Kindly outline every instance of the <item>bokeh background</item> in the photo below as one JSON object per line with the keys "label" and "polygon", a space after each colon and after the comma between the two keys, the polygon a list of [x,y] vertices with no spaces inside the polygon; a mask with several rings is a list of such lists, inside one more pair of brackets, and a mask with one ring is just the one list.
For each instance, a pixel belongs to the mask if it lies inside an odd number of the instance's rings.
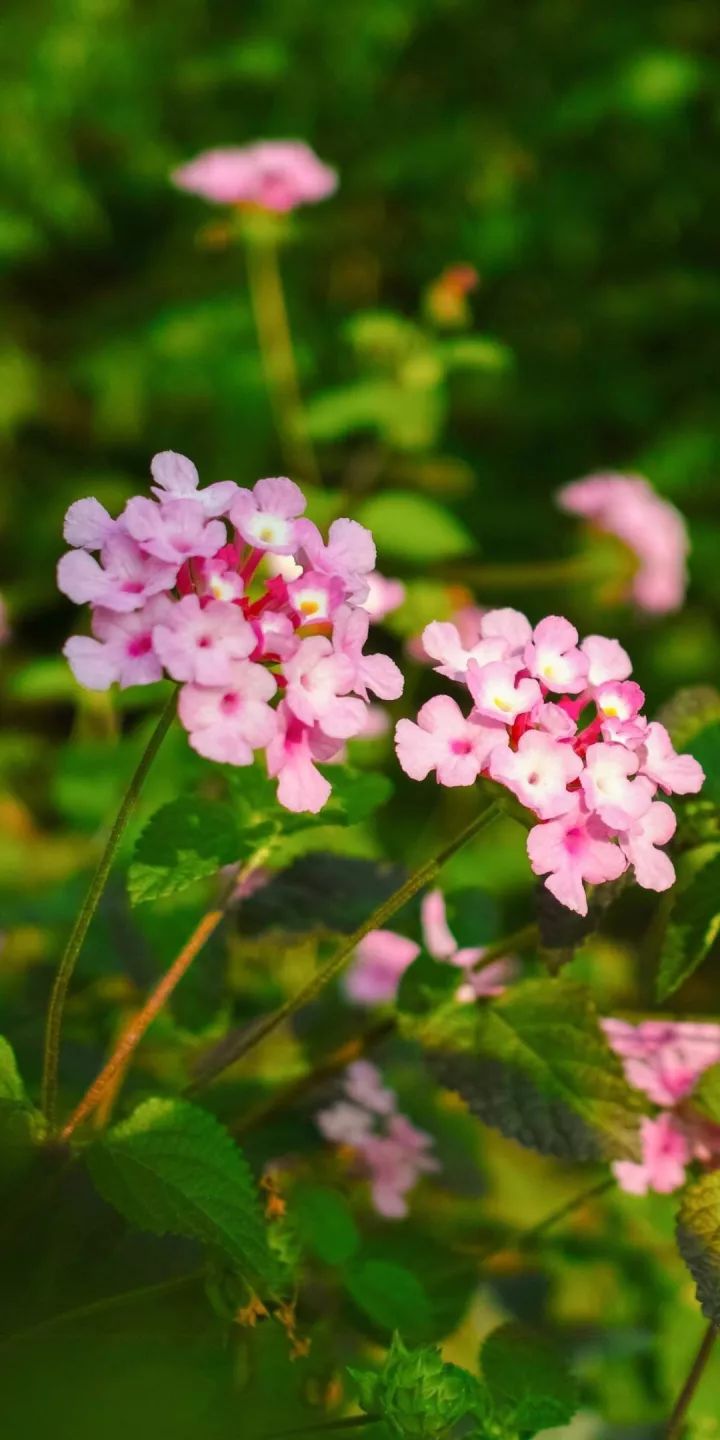
{"label": "bokeh background", "polygon": [[[271,137],[303,137],[341,174],[337,196],[289,221],[282,258],[299,371],[326,488],[310,497],[320,517],[341,488],[355,514],[375,505],[382,571],[407,580],[410,600],[391,624],[395,653],[444,602],[449,580],[486,602],[571,614],[580,627],[620,635],[654,711],[680,687],[716,679],[720,657],[720,290],[719,251],[720,11],[688,0],[515,0],[348,0],[207,5],[206,0],[6,0],[0,44],[0,245],[3,324],[0,335],[1,577],[10,635],[0,657],[0,810],[3,924],[12,935],[0,970],[2,998],[25,1073],[38,1075],[42,1012],[59,941],[76,905],[94,839],[132,761],[152,696],[129,697],[123,741],[105,702],[79,697],[59,652],[78,615],[54,588],[64,509],[76,497],[94,493],[114,510],[144,486],[151,454],[169,447],[191,455],[206,482],[231,477],[244,484],[285,469],[258,355],[242,249],[219,212],[171,187],[169,171],[205,147]],[[553,1322],[586,1339],[585,1370],[610,1427],[573,1433],[650,1438],[686,1368],[697,1318],[690,1283],[672,1257],[672,1205],[621,1200],[622,1235],[613,1220],[554,1253],[547,1274],[505,1278],[504,1302],[536,1318],[552,1289]],[[682,612],[656,621],[617,604],[611,588],[579,579],[580,527],[553,504],[558,486],[597,468],[640,471],[687,516],[692,542],[690,593]],[[90,999],[76,1013],[66,1069],[77,1089],[94,1074],[111,1030],[106,1008],[116,970],[110,946],[131,932],[118,890],[78,972]],[[549,1165],[490,1140],[481,1163],[493,1173],[491,1213],[535,1219],[566,1193]],[[479,858],[508,930],[529,904],[523,842],[510,826],[456,866],[455,879],[470,883]],[[399,799],[383,819],[382,844],[394,857],[412,861],[448,823],[448,802],[394,775]],[[601,998],[646,1004],[650,992],[628,944],[603,940],[583,963]],[[146,984],[193,920],[191,911],[143,917],[130,966],[134,983]],[[178,1001],[177,1023],[197,1032],[217,1011],[220,972],[215,959]],[[458,263],[478,272],[461,326],[447,326],[437,308],[437,278]],[[181,736],[148,796],[152,805],[176,792],[183,763]],[[705,977],[688,996],[691,1011],[712,1011],[712,986]],[[628,910],[640,952],[649,913],[642,899]],[[430,691],[426,674],[416,673],[405,709]],[[594,1347],[599,1306],[609,1318],[610,1336]],[[75,1274],[65,1288],[74,1304],[89,1294]],[[63,1351],[49,1393],[62,1397]],[[163,1350],[168,1394],[179,1374]],[[378,853],[374,835],[356,843],[363,854]],[[173,1079],[160,1043],[157,1071]]]}

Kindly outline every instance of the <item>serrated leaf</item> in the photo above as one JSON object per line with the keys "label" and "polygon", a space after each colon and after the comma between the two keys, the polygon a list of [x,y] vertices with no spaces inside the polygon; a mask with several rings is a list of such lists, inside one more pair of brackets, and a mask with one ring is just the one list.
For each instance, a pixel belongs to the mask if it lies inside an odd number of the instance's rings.
{"label": "serrated leaf", "polygon": [[407,1330],[420,1323],[427,1323],[430,1318],[430,1302],[420,1282],[412,1272],[404,1267],[380,1260],[367,1259],[354,1262],[345,1273],[345,1285],[355,1303],[373,1323],[386,1330]]}
{"label": "serrated leaf", "polygon": [[238,924],[243,934],[257,934],[276,927],[287,933],[298,934],[323,928],[336,933],[351,933],[373,908],[387,898],[406,878],[406,872],[402,866],[327,853],[323,850],[296,860],[282,872],[275,874],[267,885],[246,900],[238,913]]}
{"label": "serrated leaf", "polygon": [[662,1001],[674,992],[693,973],[706,957],[720,932],[720,856],[717,856],[701,869],[684,889],[676,893],[664,937],[656,986],[658,999]]}
{"label": "serrated leaf", "polygon": [[247,1276],[271,1285],[277,1280],[277,1265],[268,1246],[264,1221],[253,1178],[244,1156],[225,1129],[211,1114],[183,1100],[157,1098],[143,1102],[128,1119],[115,1126],[87,1150],[87,1163],[98,1190],[131,1224],[160,1235],[167,1233],[189,1237],[221,1251]]}
{"label": "serrated leaf", "polygon": [[481,1363],[484,1377],[496,1411],[502,1419],[511,1420],[518,1431],[534,1433],[547,1428],[567,1424],[575,1413],[578,1403],[577,1386],[562,1358],[545,1339],[520,1325],[509,1323],[498,1328],[485,1339],[481,1352]]}
{"label": "serrated leaf", "polygon": [[720,1325],[720,1172],[716,1171],[704,1175],[700,1180],[688,1187],[683,1196],[677,1223],[677,1238],[680,1252],[695,1281],[698,1301],[705,1316],[716,1325]]}
{"label": "serrated leaf", "polygon": [[348,1371],[358,1387],[360,1404],[367,1413],[378,1412],[395,1433],[407,1440],[440,1440],[463,1416],[483,1416],[487,1409],[487,1397],[482,1382],[458,1365],[443,1362],[438,1347],[406,1348],[399,1335],[395,1334],[381,1369],[375,1372],[352,1369]]}
{"label": "serrated leaf", "polygon": [[300,1185],[293,1193],[290,1214],[299,1231],[301,1240],[320,1259],[330,1265],[343,1265],[353,1257],[359,1247],[359,1234],[349,1207],[341,1195],[336,1191],[326,1187],[311,1185]]}
{"label": "serrated leaf", "polygon": [[459,1091],[473,1113],[508,1137],[545,1154],[581,1161],[621,1158],[638,1159],[638,1127],[644,1101],[626,1084],[620,1063],[604,1039],[588,989],[574,981],[545,979],[524,981],[486,1008],[447,1006],[416,1029],[434,1073],[445,1087]]}
{"label": "serrated leaf", "polygon": [[384,491],[364,503],[358,511],[357,518],[371,529],[381,554],[401,557],[420,562],[432,560],[437,561],[468,553],[474,548],[473,538],[461,521],[449,510],[427,497],[403,491]]}
{"label": "serrated leaf", "polygon": [[128,875],[128,890],[133,904],[177,894],[196,881],[214,874],[224,865],[236,862],[247,852],[236,815],[228,804],[199,798],[181,798],[164,806],[155,813],[139,836]]}

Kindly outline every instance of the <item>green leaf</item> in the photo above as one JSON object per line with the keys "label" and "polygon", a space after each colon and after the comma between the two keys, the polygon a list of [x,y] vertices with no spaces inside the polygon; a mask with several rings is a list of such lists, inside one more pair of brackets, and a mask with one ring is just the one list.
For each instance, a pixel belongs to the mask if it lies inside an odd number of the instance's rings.
{"label": "green leaf", "polygon": [[487,1008],[449,1006],[418,1026],[416,1032],[426,1048],[431,1068],[443,1085],[460,1093],[473,1113],[505,1135],[544,1154],[580,1161],[638,1157],[638,1128],[643,1098],[626,1084],[620,1063],[605,1040],[587,988],[573,981],[541,979],[521,982]]}
{"label": "green leaf", "polygon": [[706,1174],[684,1192],[678,1217],[677,1238],[680,1252],[696,1283],[697,1297],[704,1315],[716,1325],[720,1325],[720,1171]]}
{"label": "green leaf", "polygon": [[455,966],[435,960],[423,951],[410,965],[401,977],[396,999],[399,1012],[419,1015],[425,1014],[452,997],[462,981],[462,971]]}
{"label": "green leaf", "polygon": [[439,353],[449,367],[481,370],[488,373],[505,373],[513,367],[513,351],[500,341],[492,338],[476,335],[465,335],[446,341],[439,346]]}
{"label": "green leaf", "polygon": [[408,1351],[396,1333],[381,1370],[377,1372],[351,1369],[350,1374],[358,1386],[360,1405],[368,1414],[379,1413],[393,1431],[408,1440],[433,1440],[444,1435],[462,1418],[469,1415],[483,1416],[487,1408],[485,1392],[481,1383],[468,1372],[453,1364],[444,1363],[437,1348],[428,1346]]}
{"label": "green leaf", "polygon": [[657,998],[662,1001],[676,990],[697,968],[708,954],[720,931],[720,856],[716,856],[697,873],[685,888],[676,893],[663,940],[657,984]]}
{"label": "green leaf", "polygon": [[675,748],[679,751],[686,750],[697,735],[720,720],[720,691],[711,686],[694,686],[681,689],[660,710],[658,718],[668,729]]}
{"label": "green leaf", "polygon": [[27,1097],[24,1085],[20,1075],[13,1049],[5,1038],[0,1035],[0,1101],[27,1104]]}
{"label": "green leaf", "polygon": [[357,519],[372,530],[379,550],[381,554],[420,562],[437,561],[468,553],[475,548],[475,542],[470,533],[454,514],[430,498],[409,492],[388,490],[374,496],[358,509]]}
{"label": "green leaf", "polygon": [[497,899],[484,890],[474,886],[454,890],[446,894],[446,910],[447,922],[459,948],[482,946],[490,943],[499,936],[500,911]]}
{"label": "green leaf", "polygon": [[404,1267],[380,1260],[367,1259],[356,1262],[345,1272],[345,1284],[354,1302],[374,1324],[388,1331],[410,1329],[416,1324],[429,1322],[431,1309],[429,1300],[420,1282],[414,1274]]}
{"label": "green leaf", "polygon": [[692,1093],[692,1109],[699,1111],[705,1118],[720,1126],[720,1063],[711,1066],[701,1076]]}
{"label": "green leaf", "polygon": [[293,1193],[291,1214],[296,1223],[302,1241],[320,1259],[330,1265],[344,1265],[356,1253],[359,1243],[359,1235],[351,1211],[342,1196],[336,1191],[326,1187],[311,1185],[300,1185]]}
{"label": "green leaf", "polygon": [[481,1352],[481,1363],[484,1377],[496,1411],[505,1419],[511,1419],[517,1430],[534,1433],[549,1427],[564,1425],[570,1421],[578,1406],[577,1386],[562,1358],[544,1338],[517,1324],[509,1323],[498,1328],[485,1339]]}
{"label": "green leaf", "polygon": [[209,1113],[185,1101],[155,1098],[142,1103],[127,1120],[121,1122],[88,1149],[87,1158],[92,1177],[100,1193],[123,1214],[131,1224],[155,1234],[169,1233],[192,1238],[223,1251],[246,1276],[272,1285],[277,1279],[277,1266],[268,1246],[265,1226],[253,1178],[243,1154],[226,1131]]}
{"label": "green leaf", "polygon": [[216,873],[224,865],[238,861],[247,851],[236,815],[228,804],[197,798],[181,798],[164,806],[156,812],[138,838],[128,876],[128,890],[133,904],[177,894],[196,881]]}
{"label": "green leaf", "polygon": [[720,724],[717,720],[699,731],[689,742],[686,748],[702,766],[706,776],[701,798],[712,801],[715,805],[720,805]]}
{"label": "green leaf", "polygon": [[0,1192],[14,1181],[29,1162],[37,1142],[42,1138],[45,1128],[43,1118],[28,1099],[12,1048],[5,1038],[0,1035]]}
{"label": "green leaf", "polygon": [[385,775],[378,772],[361,771],[345,766],[331,766],[325,772],[332,785],[332,795],[326,807],[318,816],[318,824],[339,823],[353,825],[366,820],[378,809],[387,803],[393,792],[393,782]]}

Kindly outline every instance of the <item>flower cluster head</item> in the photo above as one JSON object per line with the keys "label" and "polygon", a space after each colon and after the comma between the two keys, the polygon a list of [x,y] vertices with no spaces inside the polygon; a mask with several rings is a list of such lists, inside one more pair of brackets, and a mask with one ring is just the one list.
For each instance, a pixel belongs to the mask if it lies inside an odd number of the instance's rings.
{"label": "flower cluster head", "polygon": [[676,754],[666,729],[642,715],[643,691],[630,679],[631,659],[616,640],[591,635],[581,642],[574,626],[562,617],[548,616],[533,628],[525,615],[509,608],[482,614],[472,635],[463,634],[450,622],[432,622],[423,633],[423,644],[438,673],[468,690],[472,703],[467,713],[451,695],[438,695],[422,706],[416,721],[400,720],[396,732],[396,749],[402,769],[414,780],[424,780],[432,771],[443,786],[469,786],[481,775],[505,786],[538,821],[530,831],[527,846],[532,869],[561,903],[584,916],[588,911],[585,885],[616,879],[631,865],[641,887],[666,890],[675,880],[673,865],[660,847],[672,838],[676,823],[673,810],[655,795],[697,793],[704,780],[702,769],[691,756]]}
{"label": "flower cluster head", "polygon": [[[455,966],[465,973],[456,993],[456,998],[463,1003],[500,994],[513,977],[516,968],[510,959],[500,959],[479,970],[474,969],[485,953],[481,947],[459,947],[447,924],[445,899],[440,889],[433,889],[424,896],[421,908],[422,937],[425,949],[432,958]],[[344,983],[346,994],[356,1005],[369,1006],[393,1001],[402,975],[421,952],[421,947],[414,941],[391,930],[372,930],[359,944]]]}
{"label": "flower cluster head", "polygon": [[651,613],[661,614],[677,610],[683,603],[687,582],[686,562],[689,544],[684,518],[672,504],[658,496],[647,480],[639,476],[599,473],[569,484],[558,492],[557,499],[561,509],[586,519],[599,530],[616,536],[635,556],[637,567],[630,586],[631,596],[639,608]]}
{"label": "flower cluster head", "polygon": [[606,1019],[602,1024],[612,1049],[620,1056],[628,1082],[647,1096],[659,1108],[654,1116],[644,1118],[641,1125],[642,1159],[640,1163],[619,1161],[612,1168],[621,1187],[629,1193],[642,1195],[648,1192],[670,1193],[684,1184],[686,1168],[693,1159],[712,1169],[720,1165],[720,1127],[703,1118],[692,1106],[692,1093],[705,1070],[720,1062],[720,1026],[712,1023],[645,1021],[637,1025],[615,1019]]}
{"label": "flower cluster head", "polygon": [[380,1073],[369,1061],[357,1061],[346,1069],[343,1086],[345,1098],[317,1114],[316,1122],[323,1136],[332,1143],[350,1148],[370,1182],[372,1203],[379,1214],[388,1219],[404,1218],[408,1209],[406,1198],[422,1174],[437,1172],[441,1167],[431,1152],[433,1141],[430,1135],[414,1126],[397,1108],[397,1098],[394,1092],[383,1085]]}
{"label": "flower cluster head", "polygon": [[268,211],[288,212],[304,204],[318,202],[335,192],[338,182],[337,173],[321,161],[307,144],[298,140],[276,141],[269,140],[238,147],[221,147],[203,152],[173,172],[172,179],[176,186],[217,204],[230,205],[253,205]]}
{"label": "flower cluster head", "polygon": [[[197,470],[188,458],[165,451],[151,461],[154,497],[135,496],[115,520],[95,498],[76,501],[66,514],[64,534],[72,548],[59,561],[58,586],[73,602],[92,606],[91,635],[71,637],[64,650],[78,683],[95,690],[151,683],[166,675],[181,685],[178,710],[194,750],[209,759],[240,766],[251,764],[256,750],[265,749],[269,774],[278,779],[278,799],[289,810],[318,812],[332,789],[315,764],[336,757],[346,740],[365,730],[371,693],[384,701],[399,697],[404,682],[390,657],[364,653],[371,619],[364,606],[376,559],[371,533],[352,519],[336,519],[326,539],[304,515],[305,497],[288,477],[263,478],[249,491],[228,480],[200,489]],[[290,558],[295,579],[264,573],[277,557]]]}

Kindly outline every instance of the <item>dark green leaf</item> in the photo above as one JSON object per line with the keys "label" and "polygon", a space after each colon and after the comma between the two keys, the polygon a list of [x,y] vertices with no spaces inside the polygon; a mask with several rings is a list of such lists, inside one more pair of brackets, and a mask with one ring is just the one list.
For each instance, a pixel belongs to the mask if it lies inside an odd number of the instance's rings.
{"label": "dark green leaf", "polygon": [[515,1323],[500,1326],[485,1339],[481,1352],[481,1362],[484,1377],[496,1411],[504,1418],[511,1419],[518,1431],[535,1433],[546,1428],[568,1424],[578,1406],[577,1387],[562,1358],[544,1338]]}
{"label": "dark green leaf", "polygon": [[27,1103],[26,1091],[20,1075],[13,1049],[5,1038],[0,1035],[0,1100],[8,1102]]}
{"label": "dark green leaf", "polygon": [[582,1161],[638,1156],[638,1120],[643,1104],[640,1096],[626,1084],[619,1061],[608,1047],[587,989],[573,981],[527,980],[484,1009],[450,1006],[420,1024],[417,1032],[427,1051],[432,1070],[444,1085],[459,1092],[479,1119],[500,1129],[503,1134],[545,1154]]}
{"label": "dark green leaf", "polygon": [[720,931],[720,856],[716,856],[697,873],[684,889],[676,894],[663,940],[657,984],[658,999],[663,1000],[675,991],[697,968],[708,954]]}
{"label": "dark green leaf", "polygon": [[500,918],[499,906],[495,897],[476,887],[453,890],[446,894],[446,912],[448,925],[460,948],[482,946],[489,943],[498,937]]}
{"label": "dark green leaf", "polygon": [[462,972],[456,967],[447,963],[437,962],[423,951],[411,964],[401,977],[396,999],[397,1006],[400,1011],[418,1015],[426,1013],[446,1001],[455,993],[462,980]]}
{"label": "dark green leaf", "polygon": [[236,815],[228,804],[198,798],[181,798],[162,807],[151,819],[139,837],[128,876],[128,887],[132,903],[137,903],[176,894],[198,880],[216,873],[223,865],[237,862],[247,851]]}
{"label": "dark green leaf", "polygon": [[342,1196],[336,1191],[325,1187],[310,1185],[300,1185],[292,1194],[291,1215],[297,1225],[302,1242],[320,1259],[330,1265],[343,1265],[353,1257],[359,1245],[359,1235],[351,1211]]}
{"label": "dark green leaf", "polygon": [[687,744],[686,749],[701,765],[705,773],[705,781],[702,792],[702,799],[713,801],[716,805],[720,805],[720,721],[716,720],[698,732]]}
{"label": "dark green leaf", "polygon": [[430,1303],[421,1283],[412,1272],[401,1266],[380,1260],[366,1259],[352,1264],[345,1274],[345,1284],[353,1300],[373,1323],[386,1330],[409,1330],[417,1324],[427,1323],[430,1316]]}
{"label": "dark green leaf", "polygon": [[273,875],[270,883],[246,900],[238,914],[239,927],[246,934],[257,934],[275,927],[293,935],[320,929],[340,933],[351,933],[377,904],[390,896],[407,876],[401,866],[316,851],[313,855],[299,858],[281,873]]}
{"label": "dark green leaf", "polygon": [[472,536],[452,512],[429,498],[408,492],[387,490],[367,501],[359,509],[357,518],[372,530],[379,550],[383,554],[410,559],[416,562],[437,561],[468,553],[475,547]]}
{"label": "dark green leaf", "polygon": [[156,1234],[169,1233],[193,1238],[224,1252],[245,1275],[273,1284],[277,1268],[268,1247],[264,1222],[253,1179],[243,1155],[226,1131],[211,1115],[186,1101],[157,1098],[146,1101],[87,1150],[87,1158],[92,1177],[103,1196],[133,1224]]}
{"label": "dark green leaf", "polygon": [[677,1233],[679,1249],[696,1283],[697,1297],[704,1315],[716,1325],[720,1325],[720,1172],[716,1171],[705,1175],[685,1191],[678,1216]]}

